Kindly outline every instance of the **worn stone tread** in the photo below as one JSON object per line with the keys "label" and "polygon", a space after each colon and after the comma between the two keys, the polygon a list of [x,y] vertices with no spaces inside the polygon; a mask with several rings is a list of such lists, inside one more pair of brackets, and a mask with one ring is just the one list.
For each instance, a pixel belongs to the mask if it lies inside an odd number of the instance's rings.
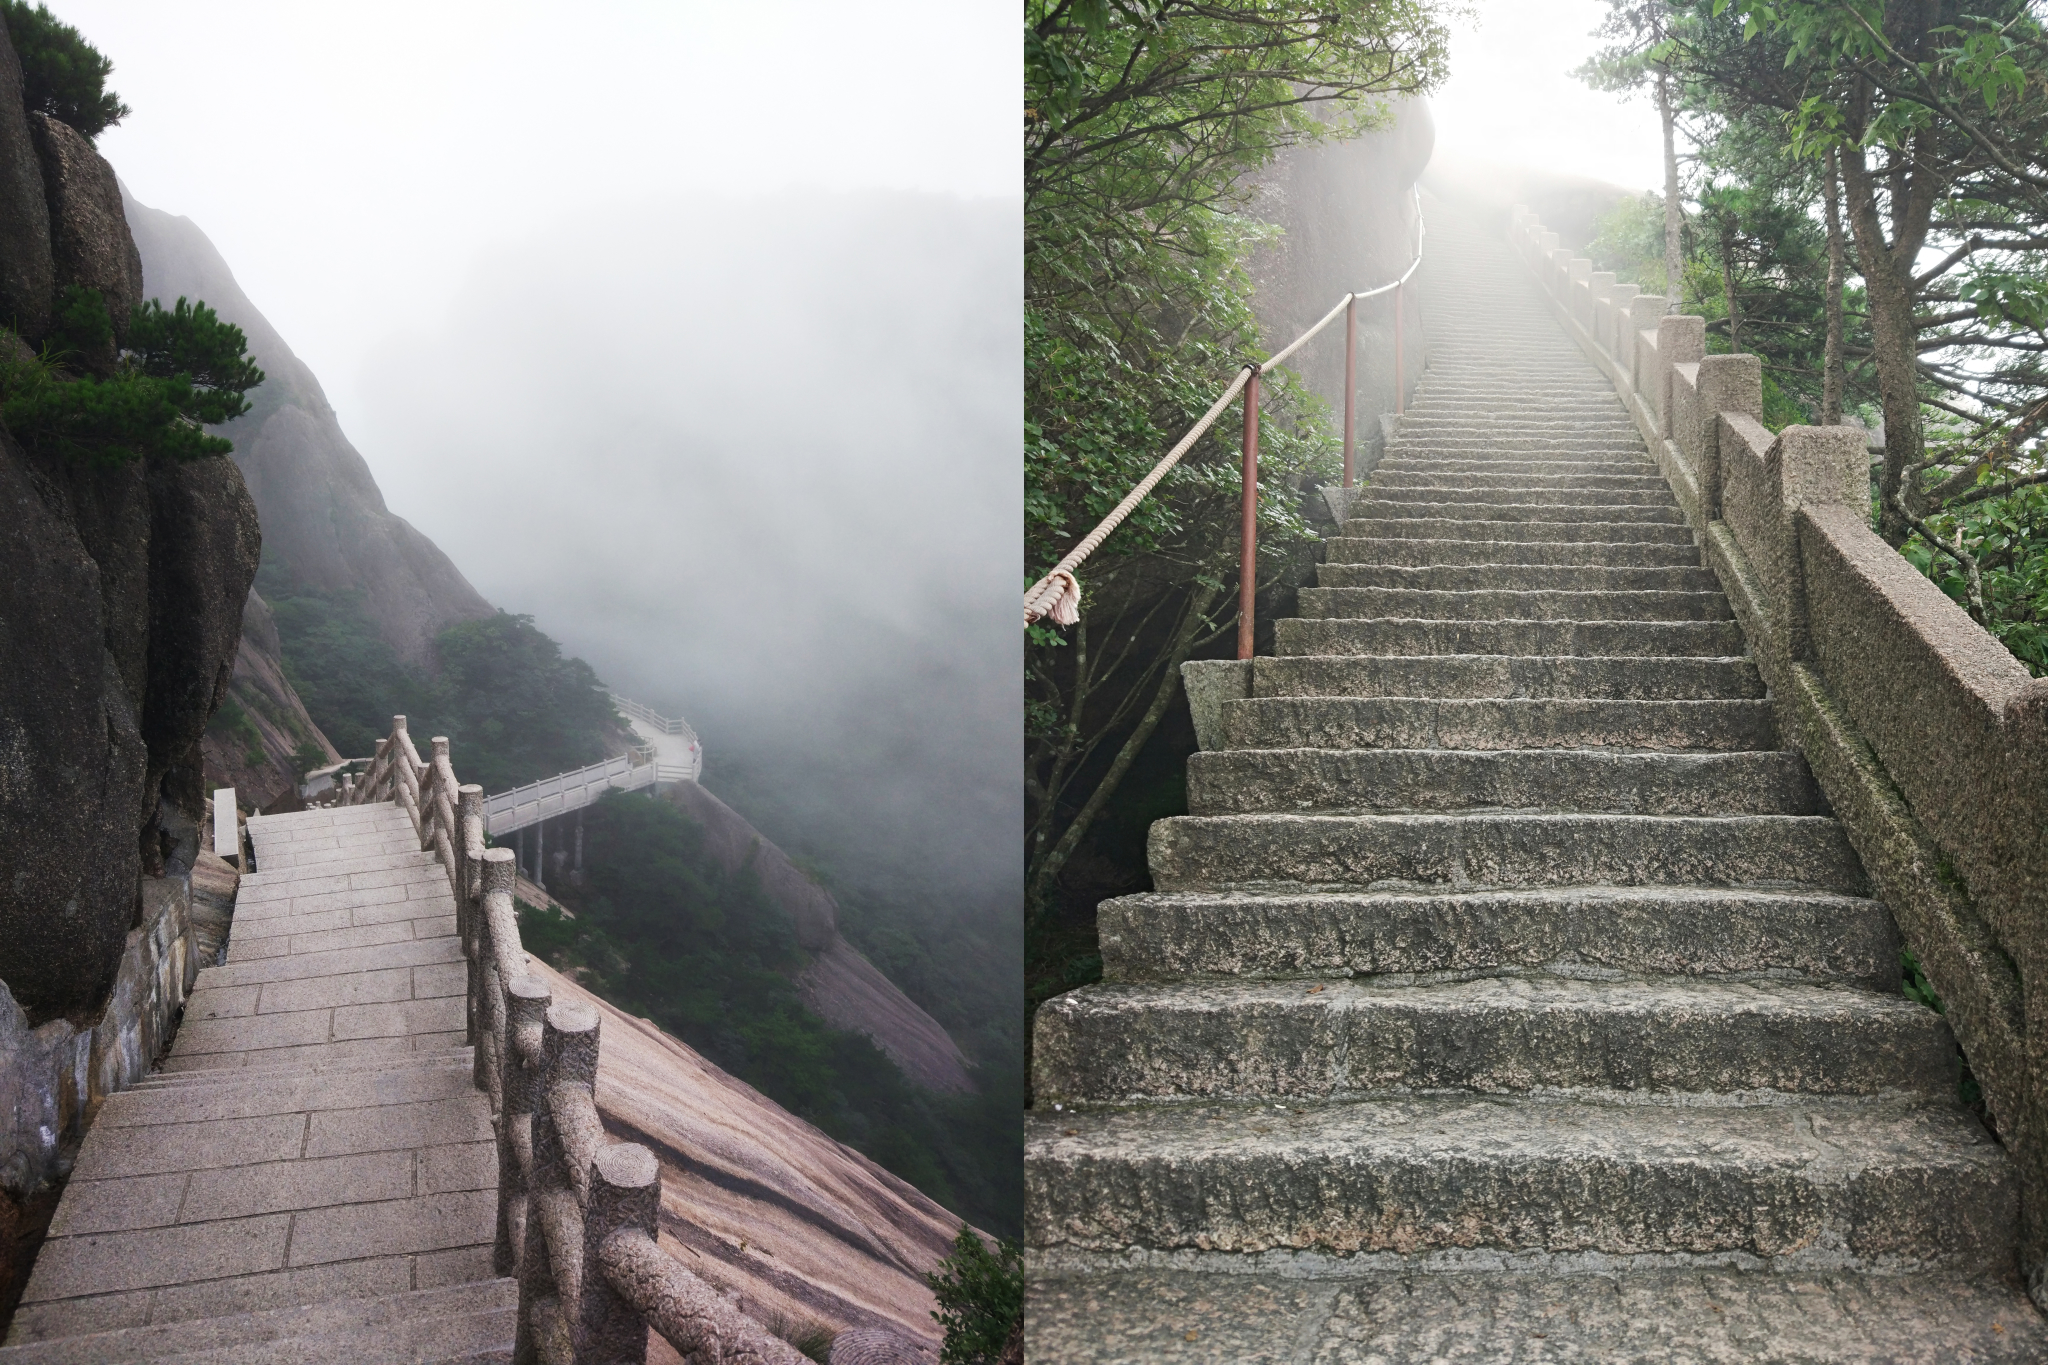
{"label": "worn stone tread", "polygon": [[1926,1365],[1935,1362],[2011,1365],[2048,1359],[2048,1326],[2016,1284],[1996,1278],[1945,1274],[1908,1277],[1841,1271],[1777,1274],[1708,1268],[1554,1274],[1476,1270],[1463,1273],[1295,1274],[1126,1268],[1109,1261],[1101,1271],[1034,1276],[1026,1301],[1027,1358],[1037,1365],[1419,1365],[1425,1362],[1471,1362],[1476,1365]]}

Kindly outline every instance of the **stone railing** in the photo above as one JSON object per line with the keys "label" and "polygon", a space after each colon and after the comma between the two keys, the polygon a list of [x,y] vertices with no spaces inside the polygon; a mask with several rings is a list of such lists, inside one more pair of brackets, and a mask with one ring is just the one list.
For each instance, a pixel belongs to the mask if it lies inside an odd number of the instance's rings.
{"label": "stone railing", "polygon": [[1773,698],[1782,733],[1799,746],[1929,980],[1981,1086],[1994,1127],[2019,1166],[2023,1203],[2022,1264],[2037,1303],[2048,1297],[2048,855],[2048,679],[2035,679],[2005,648],[1871,529],[1867,440],[1860,428],[1789,426],[1775,436],[1762,425],[1761,362],[1750,354],[1706,355],[1703,318],[1666,315],[1664,298],[1643,295],[1571,255],[1526,209],[1516,208],[1509,231],[1567,331],[1610,378],[1657,459],[1740,620]]}
{"label": "stone railing", "polygon": [[653,1153],[640,1144],[608,1142],[593,1098],[599,1052],[599,1015],[578,1001],[552,1002],[549,984],[527,969],[513,905],[514,857],[510,850],[485,847],[484,793],[479,785],[458,785],[445,737],[431,740],[431,759],[422,760],[400,715],[362,780],[344,784],[347,804],[390,801],[407,811],[421,842],[447,870],[457,907],[457,927],[468,963],[468,1033],[475,1050],[475,1083],[490,1096],[497,1133],[499,1192],[494,1268],[519,1282],[519,1310],[514,1361],[561,1365],[642,1361],[650,1325],[688,1361],[760,1365],[806,1365],[803,1355],[759,1326],[656,1245],[661,1171]]}

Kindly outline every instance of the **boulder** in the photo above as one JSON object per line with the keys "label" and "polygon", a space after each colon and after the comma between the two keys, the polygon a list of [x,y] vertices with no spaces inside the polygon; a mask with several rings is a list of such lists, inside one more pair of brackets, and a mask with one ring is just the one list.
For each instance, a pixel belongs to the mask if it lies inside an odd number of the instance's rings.
{"label": "boulder", "polygon": [[[76,285],[100,291],[113,321],[116,341],[125,340],[131,311],[144,300],[143,261],[126,222],[120,188],[112,167],[83,135],[58,119],[33,112],[28,116],[46,193],[55,289]],[[89,358],[109,365],[113,358],[111,350],[103,356]]]}
{"label": "boulder", "polygon": [[101,570],[65,510],[63,492],[38,475],[14,441],[0,432],[0,520],[9,530],[0,540],[0,826],[8,835],[0,861],[0,974],[31,1026],[60,1015],[88,1025],[101,1009],[137,911],[138,836],[157,803],[144,793],[149,756],[141,731],[140,694],[130,689],[110,643],[128,644],[110,630]]}
{"label": "boulder", "polygon": [[4,29],[0,24],[0,323],[27,337],[40,341],[49,324],[55,276],[43,175],[33,143],[23,100],[23,81],[19,60]]}

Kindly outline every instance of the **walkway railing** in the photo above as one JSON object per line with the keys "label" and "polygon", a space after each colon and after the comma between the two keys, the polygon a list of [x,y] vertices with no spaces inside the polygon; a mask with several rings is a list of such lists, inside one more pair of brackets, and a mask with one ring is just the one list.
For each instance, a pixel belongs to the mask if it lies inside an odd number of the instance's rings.
{"label": "walkway railing", "polygon": [[688,761],[684,764],[659,764],[659,782],[696,781],[700,777],[703,761],[701,743],[695,730],[680,718],[664,716],[644,704],[616,693],[608,693],[610,700],[621,713],[663,734],[679,737],[687,743]]}
{"label": "walkway railing", "polygon": [[1424,232],[1418,190],[1415,194],[1417,230],[1414,258],[1399,278],[1372,289],[1344,295],[1320,320],[1264,361],[1245,364],[1206,413],[1127,495],[1088,535],[1024,594],[1024,625],[1049,617],[1058,625],[1073,625],[1078,619],[1080,592],[1075,572],[1210,428],[1241,392],[1244,396],[1241,477],[1240,601],[1237,658],[1252,658],[1256,591],[1258,414],[1261,375],[1277,367],[1342,314],[1346,319],[1343,488],[1354,487],[1357,304],[1390,292],[1394,298],[1395,401],[1397,416],[1405,409],[1403,345],[1404,289],[1421,264]]}
{"label": "walkway railing", "polygon": [[2022,1267],[2038,1300],[2048,1295],[2048,930],[2048,679],[2039,679],[1871,528],[1867,440],[1861,428],[1789,425],[1775,435],[1762,425],[1761,361],[1752,354],[1706,354],[1703,318],[1665,314],[1666,299],[1642,294],[1565,249],[1527,209],[1517,207],[1509,231],[1566,329],[1610,379],[1668,479],[1742,626],[1786,737],[1797,744],[1932,987],[1981,1087],[1988,1114],[2022,1175]]}
{"label": "walkway railing", "polygon": [[610,790],[634,791],[681,778],[662,776],[664,770],[648,756],[637,761],[633,755],[623,755],[486,797],[484,812],[486,832],[496,837],[593,804]]}
{"label": "walkway railing", "polygon": [[468,964],[468,1036],[475,1049],[475,1082],[490,1095],[497,1130],[499,1196],[495,1270],[519,1282],[519,1314],[514,1360],[522,1365],[591,1365],[643,1360],[647,1329],[652,1325],[686,1360],[805,1365],[805,1357],[764,1330],[657,1246],[661,1168],[646,1146],[607,1141],[593,1096],[599,1056],[599,1015],[580,1001],[553,1002],[549,985],[527,969],[512,898],[516,867],[510,850],[486,847],[485,797],[480,786],[458,784],[445,738],[434,738],[423,761],[399,715],[361,781],[345,781],[346,804],[391,801],[407,811],[421,842],[446,868],[457,906],[457,926]]}

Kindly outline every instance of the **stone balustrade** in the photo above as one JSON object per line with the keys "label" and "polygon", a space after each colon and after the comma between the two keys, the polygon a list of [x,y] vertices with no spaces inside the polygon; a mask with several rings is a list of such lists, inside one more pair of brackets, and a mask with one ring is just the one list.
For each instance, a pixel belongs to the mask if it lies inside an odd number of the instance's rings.
{"label": "stone balustrade", "polygon": [[347,804],[390,800],[407,811],[421,842],[446,867],[457,904],[457,928],[468,963],[468,1031],[475,1050],[476,1084],[491,1097],[497,1132],[499,1177],[496,1271],[517,1280],[519,1309],[514,1361],[566,1365],[643,1361],[649,1325],[691,1362],[804,1365],[802,1354],[755,1323],[657,1246],[661,1170],[653,1153],[639,1144],[609,1142],[593,1099],[599,1056],[599,1016],[575,1001],[553,1002],[548,984],[526,968],[511,892],[517,870],[511,850],[486,847],[482,787],[458,784],[445,738],[434,738],[424,761],[398,715],[365,775],[342,788]]}
{"label": "stone balustrade", "polygon": [[1798,744],[1927,977],[1982,1088],[1990,1119],[2022,1172],[2022,1265],[2037,1303],[2048,1294],[2048,863],[2048,679],[2035,679],[2004,647],[1871,529],[1868,459],[1860,428],[1789,426],[1774,435],[1762,423],[1761,364],[1755,355],[1706,355],[1703,318],[1666,314],[1666,299],[1620,285],[1563,249],[1528,209],[1516,208],[1509,231],[1564,327],[1611,380],[1676,493],[1696,539],[1737,613],[1773,698],[1782,733]]}

